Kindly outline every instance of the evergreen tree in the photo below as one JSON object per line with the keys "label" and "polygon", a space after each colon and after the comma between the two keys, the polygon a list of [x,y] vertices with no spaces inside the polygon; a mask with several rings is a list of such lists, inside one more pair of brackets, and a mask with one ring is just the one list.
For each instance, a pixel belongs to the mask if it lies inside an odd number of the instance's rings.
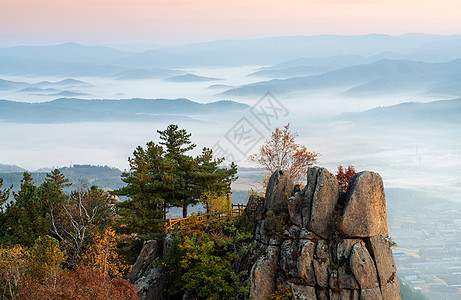
{"label": "evergreen tree", "polygon": [[0,214],[3,213],[3,208],[6,202],[9,198],[11,189],[12,189],[12,185],[11,187],[6,189],[2,189],[3,184],[3,180],[4,179],[0,178]]}
{"label": "evergreen tree", "polygon": [[4,211],[4,206],[6,202],[9,198],[10,196],[10,192],[12,188],[12,185],[11,187],[6,189],[2,189],[3,184],[3,180],[4,179],[0,178],[0,242],[2,241],[4,236],[5,236],[7,228],[6,221],[6,217]]}
{"label": "evergreen tree", "polygon": [[165,158],[171,160],[175,167],[176,187],[168,196],[168,200],[173,206],[182,207],[183,211],[183,217],[186,217],[188,213],[188,206],[197,203],[200,193],[196,183],[196,165],[193,158],[185,153],[193,149],[197,146],[191,142],[190,139],[191,134],[183,129],[179,129],[177,125],[170,124],[165,131],[158,130],[161,142],[159,144],[165,146]]}
{"label": "evergreen tree", "polygon": [[219,166],[224,160],[223,158],[217,159],[213,159],[212,150],[208,148],[203,148],[202,154],[194,158],[186,153],[197,146],[190,141],[191,134],[183,129],[179,129],[177,125],[169,125],[166,130],[157,132],[160,134],[160,144],[165,146],[165,157],[174,161],[176,166],[176,170],[177,188],[169,195],[171,204],[183,208],[183,217],[187,217],[189,205],[193,205],[198,203],[205,192],[211,192],[217,196],[221,196],[226,193],[230,192],[230,183],[236,179],[235,175],[237,171],[235,164],[231,164],[230,169],[224,168],[219,168]]}
{"label": "evergreen tree", "polygon": [[[47,235],[51,233],[51,220],[50,213],[53,208],[58,209],[67,198],[62,189],[70,185],[67,179],[58,170],[54,170],[51,174],[48,174],[44,183],[38,187],[33,183],[33,179],[30,173],[24,172],[20,190],[13,194],[15,200],[8,204],[2,218],[2,228],[0,235],[3,242],[10,244],[19,243],[25,246],[31,246],[39,236]],[[5,191],[0,196],[7,196],[10,194]]]}
{"label": "evergreen tree", "polygon": [[63,190],[65,188],[71,186],[68,179],[57,169],[54,169],[52,172],[47,174],[44,182],[39,187],[37,190],[37,194],[41,201],[44,206],[46,206],[47,210],[56,214],[62,207],[62,204],[68,199],[68,195],[65,194]]}
{"label": "evergreen tree", "polygon": [[195,158],[186,154],[196,146],[189,140],[191,135],[183,129],[179,129],[177,125],[169,125],[165,131],[157,131],[160,135],[160,143],[148,142],[145,149],[139,145],[134,152],[133,157],[129,157],[130,171],[122,174],[122,180],[128,184],[115,192],[119,195],[127,196],[131,199],[118,204],[119,212],[122,217],[119,221],[122,225],[119,230],[126,233],[138,233],[144,238],[153,238],[158,237],[162,234],[166,211],[170,206],[183,207],[183,216],[187,217],[187,209],[189,205],[198,203],[206,191],[213,191],[220,195],[230,192],[230,183],[236,179],[235,175],[237,170],[233,163],[229,169],[217,167],[224,159],[212,159],[212,150],[205,148],[202,154]]}
{"label": "evergreen tree", "polygon": [[130,171],[122,174],[122,181],[127,182],[126,186],[116,191],[118,195],[126,196],[131,199],[117,204],[119,208],[118,213],[122,218],[117,221],[124,225],[119,228],[125,233],[137,233],[144,239],[158,238],[163,232],[163,227],[165,216],[169,203],[165,200],[174,188],[176,183],[174,162],[163,157],[163,148],[153,142],[148,142],[146,150],[139,145],[129,159]]}
{"label": "evergreen tree", "polygon": [[50,224],[46,207],[37,194],[37,188],[34,183],[30,173],[24,172],[19,192],[13,194],[14,196],[14,202],[8,204],[5,212],[5,216],[7,229],[5,233],[5,242],[14,244],[19,243],[25,246],[30,246],[34,244],[35,239],[42,235],[49,233]]}
{"label": "evergreen tree", "polygon": [[[223,168],[218,166],[224,161],[224,158],[213,159],[212,149],[207,148],[203,148],[202,153],[194,159],[197,170],[195,173],[195,178],[200,195],[209,194],[213,195],[216,197],[221,197],[231,192],[231,183],[236,180],[237,166],[232,162],[229,168]],[[206,206],[208,213],[208,203],[204,203]]]}

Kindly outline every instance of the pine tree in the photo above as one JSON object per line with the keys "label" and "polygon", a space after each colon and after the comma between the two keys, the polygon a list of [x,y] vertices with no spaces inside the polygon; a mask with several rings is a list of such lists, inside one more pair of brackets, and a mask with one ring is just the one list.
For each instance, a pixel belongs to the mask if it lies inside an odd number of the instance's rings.
{"label": "pine tree", "polygon": [[174,187],[176,181],[173,162],[163,157],[163,148],[153,142],[148,142],[146,150],[139,145],[129,159],[130,168],[131,172],[122,173],[122,181],[127,182],[126,186],[116,191],[118,195],[129,197],[131,199],[117,204],[119,209],[118,213],[122,218],[118,220],[122,225],[119,229],[125,233],[131,233],[135,232],[145,239],[158,238],[162,235],[166,210],[169,205],[165,199]]}
{"label": "pine tree", "polygon": [[[213,159],[213,154],[211,149],[203,147],[202,154],[196,157],[194,161],[196,166],[195,179],[200,195],[212,194],[215,197],[221,197],[231,192],[231,183],[236,180],[237,166],[232,162],[229,168],[218,167],[224,160],[224,158]],[[208,204],[205,200],[205,204],[208,213]],[[207,197],[202,197],[202,199],[207,199]]]}
{"label": "pine tree", "polygon": [[0,213],[3,213],[3,209],[6,202],[9,198],[11,189],[12,189],[12,185],[10,188],[2,189],[3,184],[3,180],[4,179],[0,178]]}
{"label": "pine tree", "polygon": [[183,129],[179,129],[177,125],[169,125],[165,131],[157,131],[160,135],[160,143],[148,142],[145,149],[139,145],[129,159],[130,171],[122,174],[122,180],[128,184],[115,192],[119,195],[128,197],[131,199],[118,204],[120,217],[119,221],[122,226],[118,229],[126,233],[136,233],[145,238],[159,238],[163,233],[163,227],[167,208],[174,207],[183,207],[183,217],[187,216],[187,210],[188,206],[199,202],[205,192],[212,191],[220,195],[230,192],[230,183],[236,179],[235,175],[237,170],[233,163],[229,169],[218,167],[224,159],[212,159],[212,150],[205,148],[202,154],[195,158],[186,154],[196,146],[189,140],[191,135]]}
{"label": "pine tree", "polygon": [[188,213],[188,206],[191,205],[196,204],[200,195],[196,182],[196,175],[197,169],[193,158],[185,153],[193,149],[197,146],[191,142],[190,137],[192,135],[183,129],[179,129],[177,125],[170,124],[165,131],[157,131],[160,135],[161,142],[159,144],[165,146],[165,158],[171,160],[176,169],[174,170],[176,179],[175,189],[172,190],[168,200],[173,206],[182,207],[183,211],[183,217],[186,217]]}
{"label": "pine tree", "polygon": [[49,233],[50,224],[46,207],[37,195],[37,188],[33,182],[33,179],[30,173],[24,172],[20,190],[16,193],[13,193],[14,197],[14,201],[8,204],[5,212],[5,216],[7,229],[5,238],[7,243],[19,243],[25,246],[32,246],[37,238],[42,235]]}
{"label": "pine tree", "polygon": [[[24,172],[20,189],[17,193],[13,193],[14,200],[7,205],[3,218],[3,229],[0,233],[2,241],[9,244],[14,243],[19,243],[25,246],[32,246],[37,238],[40,236],[51,234],[51,218],[50,214],[53,208],[56,212],[68,196],[64,194],[63,188],[70,185],[67,179],[58,170],[54,170],[52,173],[48,174],[44,183],[38,187],[33,183],[33,179],[30,173]],[[9,192],[0,194],[7,196]]]}
{"label": "pine tree", "polygon": [[188,211],[188,206],[196,204],[201,200],[202,196],[205,192],[211,192],[216,195],[221,196],[226,193],[230,192],[230,183],[236,179],[235,175],[237,171],[235,164],[231,164],[230,169],[218,167],[225,159],[213,159],[212,150],[208,148],[204,148],[201,155],[195,158],[185,153],[194,149],[196,145],[191,142],[190,137],[192,135],[183,129],[179,129],[177,125],[169,125],[165,131],[158,131],[161,140],[160,144],[165,146],[165,158],[173,161],[176,167],[175,172],[175,176],[177,181],[176,187],[169,196],[172,204],[183,208],[183,217],[187,217]]}

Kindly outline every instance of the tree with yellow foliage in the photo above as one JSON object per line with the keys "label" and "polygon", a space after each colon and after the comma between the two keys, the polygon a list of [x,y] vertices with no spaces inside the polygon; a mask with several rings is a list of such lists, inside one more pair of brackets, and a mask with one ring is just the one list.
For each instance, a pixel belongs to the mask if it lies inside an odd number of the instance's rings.
{"label": "tree with yellow foliage", "polygon": [[17,290],[20,284],[27,269],[26,250],[20,245],[16,245],[11,248],[6,248],[0,247],[0,299],[15,299]]}
{"label": "tree with yellow foliage", "polygon": [[277,127],[271,134],[271,138],[264,143],[260,148],[258,153],[254,154],[249,157],[250,160],[255,162],[262,166],[271,173],[277,170],[284,170],[295,182],[300,182],[306,175],[308,167],[312,166],[316,161],[319,154],[308,150],[306,146],[296,143],[295,139],[299,134],[290,131],[290,122],[281,129]]}
{"label": "tree with yellow foliage", "polygon": [[82,254],[82,262],[91,269],[100,271],[103,275],[104,280],[106,277],[115,278],[121,278],[128,271],[130,267],[122,261],[117,252],[117,239],[115,230],[108,226],[104,231],[95,234],[94,241],[90,246],[88,250]]}

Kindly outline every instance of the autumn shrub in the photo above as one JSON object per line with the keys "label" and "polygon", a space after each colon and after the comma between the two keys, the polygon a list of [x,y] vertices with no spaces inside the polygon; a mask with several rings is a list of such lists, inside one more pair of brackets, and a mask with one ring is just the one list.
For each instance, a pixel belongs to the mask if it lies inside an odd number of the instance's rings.
{"label": "autumn shrub", "polygon": [[268,300],[287,300],[292,299],[292,295],[291,288],[287,286],[278,285],[276,291],[270,295],[269,296]]}
{"label": "autumn shrub", "polygon": [[218,212],[225,212],[229,213],[231,208],[230,198],[229,200],[227,196],[228,195],[220,195],[219,193],[212,191],[206,191],[201,195],[200,199],[200,203],[201,203],[205,206],[206,210],[207,213]]}
{"label": "autumn shrub", "polygon": [[18,292],[18,299],[39,300],[55,299],[101,300],[132,300],[139,299],[135,286],[124,279],[109,280],[105,279],[104,274],[98,270],[92,270],[87,267],[82,265],[77,265],[74,270],[66,272],[62,272],[57,278],[56,282],[48,280],[42,282],[30,276],[26,277]]}

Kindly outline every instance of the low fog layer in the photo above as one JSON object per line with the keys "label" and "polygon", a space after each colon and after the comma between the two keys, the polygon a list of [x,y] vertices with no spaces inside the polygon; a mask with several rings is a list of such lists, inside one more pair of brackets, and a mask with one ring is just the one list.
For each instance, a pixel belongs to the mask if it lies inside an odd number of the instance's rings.
{"label": "low fog layer", "polygon": [[[2,103],[0,163],[15,165],[31,170],[46,167],[80,164],[108,165],[123,169],[128,168],[127,159],[136,146],[157,138],[156,130],[163,129],[170,123],[177,123],[191,133],[198,150],[204,146],[213,147],[245,167],[255,166],[245,159],[257,149],[275,127],[291,122],[292,130],[299,133],[299,141],[321,154],[318,164],[334,171],[339,164],[356,166],[358,170],[369,169],[381,173],[388,187],[409,187],[448,192],[459,189],[460,143],[458,115],[460,105],[451,107],[429,106],[420,111],[411,107],[412,116],[407,118],[408,106],[396,106],[385,110],[371,110],[408,102],[430,102],[460,98],[460,36],[411,35],[398,36],[368,35],[364,36],[324,36],[273,38],[245,41],[221,41],[166,48],[159,46],[147,51],[133,52],[106,47],[93,47],[72,43],[53,46],[0,48],[0,99],[32,103],[52,101],[59,98],[98,99],[167,98],[171,99],[182,98],[201,103],[231,100],[249,105],[246,109],[232,111],[224,107],[207,114],[181,112],[157,114],[150,111],[135,111],[128,117],[123,108],[118,112],[104,110],[85,112],[82,107],[75,107],[71,118],[64,115],[53,103],[45,103],[38,109],[21,109],[9,102]],[[267,92],[271,93],[283,108],[269,123],[254,115],[251,108],[267,101],[258,102]],[[255,132],[255,141],[244,147],[235,144],[235,129],[243,124]],[[7,112],[5,106],[17,111]]]}

